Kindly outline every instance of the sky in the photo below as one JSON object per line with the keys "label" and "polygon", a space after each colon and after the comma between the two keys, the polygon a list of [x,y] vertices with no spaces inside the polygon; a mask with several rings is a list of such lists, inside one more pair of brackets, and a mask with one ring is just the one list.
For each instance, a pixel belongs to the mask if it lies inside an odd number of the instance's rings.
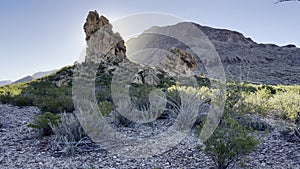
{"label": "sky", "polygon": [[290,2],[274,4],[275,0],[186,0],[182,1],[176,0],[171,1],[153,0],[75,0],[1,0],[0,5],[0,80],[16,80],[36,72],[62,68],[64,66],[73,64],[79,57],[85,46],[85,36],[82,28],[89,10],[96,10],[102,15],[106,16],[111,22],[116,21],[124,17],[135,14],[151,12],[169,14],[187,21],[195,22],[200,24],[217,28],[222,28],[239,31],[247,37],[251,37],[255,41],[259,43],[273,43],[279,45],[294,44],[300,48],[300,2]]}

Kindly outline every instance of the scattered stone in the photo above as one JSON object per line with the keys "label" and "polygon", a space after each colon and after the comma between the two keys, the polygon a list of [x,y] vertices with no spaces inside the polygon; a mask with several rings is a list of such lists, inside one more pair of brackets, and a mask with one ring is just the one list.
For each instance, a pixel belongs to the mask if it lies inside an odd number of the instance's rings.
{"label": "scattered stone", "polygon": [[[190,168],[214,168],[212,160],[202,151],[198,151],[196,143],[198,139],[192,130],[183,141],[168,151],[162,154],[147,158],[148,159],[140,158],[133,159],[111,154],[105,150],[97,151],[99,150],[77,153],[72,156],[64,156],[60,155],[56,156],[50,151],[40,151],[46,148],[45,141],[49,142],[53,139],[51,136],[46,138],[39,138],[25,125],[32,122],[33,116],[41,112],[36,107],[27,107],[21,108],[8,105],[0,105],[0,116],[5,119],[3,122],[4,131],[0,133],[1,142],[0,143],[0,167],[4,169],[25,168],[102,168]],[[278,137],[279,132],[275,129],[266,134],[261,137],[261,141],[257,149],[248,155],[246,158],[245,166],[252,168],[274,168],[278,169],[285,168],[300,168],[300,155],[299,153],[300,147],[299,143],[289,142],[282,137]],[[151,132],[155,135],[168,128],[172,123],[166,123],[167,119],[159,119],[152,126],[139,124],[140,125],[133,125],[132,128],[124,127],[119,126],[118,131],[125,133],[130,130],[133,135],[153,136],[148,133]],[[26,122],[19,125],[15,123],[19,121]],[[154,126],[156,129],[152,130]],[[236,167],[239,168],[238,164]]]}

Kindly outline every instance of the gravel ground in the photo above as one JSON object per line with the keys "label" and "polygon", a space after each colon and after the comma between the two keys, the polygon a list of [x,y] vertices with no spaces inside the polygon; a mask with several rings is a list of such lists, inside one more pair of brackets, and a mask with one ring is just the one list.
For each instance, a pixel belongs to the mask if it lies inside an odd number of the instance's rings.
{"label": "gravel ground", "polygon": [[[167,168],[213,168],[213,164],[210,158],[200,151],[200,153],[196,148],[197,139],[192,131],[180,144],[170,150],[160,155],[148,158],[128,158],[119,156],[100,149],[88,152],[76,153],[73,155],[67,156],[56,154],[46,149],[54,136],[39,138],[36,133],[29,129],[26,125],[31,122],[33,115],[38,114],[39,110],[34,107],[28,107],[20,108],[7,105],[0,105],[0,120],[3,125],[0,129],[0,168],[7,168],[11,169],[16,168],[52,168],[82,168],[86,169],[93,168]],[[288,142],[281,137],[279,132],[275,131],[265,134],[258,148],[246,158],[245,165],[250,168],[270,168],[295,169],[300,168],[300,144]],[[122,131],[128,129],[124,128]]]}

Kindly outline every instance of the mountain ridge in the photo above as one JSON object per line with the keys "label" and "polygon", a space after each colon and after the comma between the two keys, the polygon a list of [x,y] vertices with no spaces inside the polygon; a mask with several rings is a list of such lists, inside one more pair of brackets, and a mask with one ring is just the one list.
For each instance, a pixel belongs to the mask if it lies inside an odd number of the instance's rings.
{"label": "mountain ridge", "polygon": [[36,79],[44,77],[53,73],[58,70],[56,69],[48,71],[43,71],[37,72],[32,75],[29,75],[21,78],[15,81],[9,80],[0,81],[0,87],[3,86],[11,84],[16,84],[26,82],[28,82],[34,79]]}
{"label": "mountain ridge", "polygon": [[[207,26],[203,26],[196,23],[191,23],[194,25],[205,34],[205,35],[213,45],[219,55],[225,70],[226,76],[228,80],[238,80],[256,83],[277,84],[296,84],[300,83],[300,48],[298,48],[294,45],[290,44],[284,46],[280,46],[273,44],[266,44],[258,43],[238,32],[225,29],[213,28]],[[192,54],[198,59],[198,64],[202,62],[200,58],[186,45],[173,38],[160,35],[161,32],[176,32],[192,22],[182,22],[177,24],[163,27],[155,26],[148,29],[138,36],[127,41],[126,44],[129,58],[141,64],[158,63],[163,57],[154,58],[156,56],[154,52],[148,54],[138,55],[134,55],[136,52],[148,49],[155,49],[157,48],[167,50],[173,46],[184,50]],[[205,69],[203,68],[197,70],[197,71],[205,74]],[[199,34],[197,31],[195,35]]]}

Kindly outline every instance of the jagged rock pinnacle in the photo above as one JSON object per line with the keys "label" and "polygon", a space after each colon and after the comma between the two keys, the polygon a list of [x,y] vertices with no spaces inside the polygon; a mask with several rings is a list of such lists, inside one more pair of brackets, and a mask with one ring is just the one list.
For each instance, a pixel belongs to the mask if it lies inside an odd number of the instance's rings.
{"label": "jagged rock pinnacle", "polygon": [[99,16],[98,11],[90,11],[86,19],[86,21],[83,27],[86,35],[87,47],[88,45],[87,51],[86,62],[102,62],[104,61],[111,64],[117,64],[123,61],[126,57],[126,50],[125,43],[119,33],[113,33],[112,26],[107,18],[103,16]]}
{"label": "jagged rock pinnacle", "polygon": [[90,11],[86,19],[86,23],[84,25],[84,29],[86,36],[86,40],[88,41],[92,35],[102,27],[105,25],[107,25],[111,27],[110,23],[109,25],[109,20],[107,18],[103,16],[99,17],[99,15],[97,11]]}

